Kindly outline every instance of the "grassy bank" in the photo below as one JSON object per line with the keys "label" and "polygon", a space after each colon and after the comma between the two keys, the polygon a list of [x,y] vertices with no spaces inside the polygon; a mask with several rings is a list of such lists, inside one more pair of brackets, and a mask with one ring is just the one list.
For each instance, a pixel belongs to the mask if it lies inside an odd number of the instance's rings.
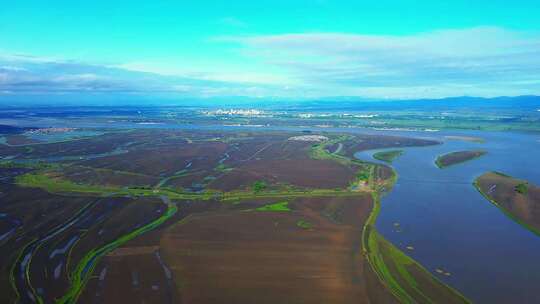
{"label": "grassy bank", "polygon": [[228,192],[208,191],[200,192],[196,193],[175,191],[174,189],[164,188],[159,189],[140,187],[115,187],[74,183],[70,181],[49,176],[46,172],[34,172],[21,175],[16,178],[16,183],[22,187],[27,187],[40,188],[48,192],[56,194],[64,194],[107,197],[135,196],[156,197],[164,195],[171,199],[186,200],[205,200],[214,199],[224,201],[232,201],[246,199],[269,198],[288,198],[318,196],[351,196],[358,195],[358,191],[349,191],[346,189],[328,189],[274,190],[258,191],[256,192],[247,190],[243,191],[232,191]]}
{"label": "grassy bank", "polygon": [[362,241],[365,256],[366,256],[373,271],[379,279],[397,299],[400,303],[472,303],[457,291],[451,288],[440,281],[418,263],[389,242],[381,235],[376,231],[375,224],[378,215],[380,211],[380,199],[378,194],[373,194],[374,206],[373,210],[363,230]]}
{"label": "grassy bank", "polygon": [[[375,224],[380,211],[380,197],[385,193],[389,192],[397,180],[397,173],[393,169],[390,176],[380,181],[377,175],[378,165],[363,162],[328,152],[327,147],[348,139],[344,137],[340,137],[312,147],[311,156],[317,159],[331,159],[348,166],[356,165],[360,166],[358,173],[358,181],[364,181],[371,191],[373,200],[373,208],[367,220],[362,233],[362,241],[364,253],[373,271],[394,297],[401,303],[450,303],[463,304],[471,302],[458,292],[439,280],[427,270],[388,241],[376,231]],[[402,154],[402,150],[385,151],[381,158],[388,160],[393,159]]]}

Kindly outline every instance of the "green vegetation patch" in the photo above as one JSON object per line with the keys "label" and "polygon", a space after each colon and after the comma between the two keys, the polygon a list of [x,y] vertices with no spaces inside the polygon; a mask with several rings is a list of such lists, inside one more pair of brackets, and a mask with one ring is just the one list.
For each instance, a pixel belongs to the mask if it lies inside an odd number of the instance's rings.
{"label": "green vegetation patch", "polygon": [[[355,178],[351,183],[348,190],[358,191],[364,187],[362,186],[368,185],[371,187],[375,186],[375,175],[376,169],[379,165],[362,161],[360,160],[354,159],[335,153],[330,153],[327,149],[327,147],[350,139],[352,136],[343,135],[331,140],[329,140],[323,143],[312,145],[310,152],[310,156],[312,159],[323,160],[332,160],[350,168],[353,168],[357,170]],[[390,179],[389,184],[390,185],[394,182]]]}
{"label": "green vegetation patch", "polygon": [[521,183],[515,186],[515,191],[521,194],[526,195],[528,192],[528,183]]}
{"label": "green vegetation patch", "polygon": [[77,184],[70,181],[52,178],[45,174],[39,173],[29,173],[23,175],[17,176],[16,181],[20,186],[27,187],[38,187],[52,193],[71,192],[75,192],[89,194],[102,195],[108,193],[118,192],[121,189],[114,187],[107,187],[95,185]]}
{"label": "green vegetation patch", "polygon": [[312,159],[323,160],[333,160],[345,166],[349,166],[355,163],[362,163],[360,162],[341,155],[337,153],[330,153],[326,148],[333,145],[350,139],[350,136],[343,135],[331,140],[329,140],[323,143],[316,144],[312,146],[310,152],[310,156]]}
{"label": "green vegetation patch", "polygon": [[257,181],[253,184],[252,189],[254,193],[258,193],[264,191],[267,187],[267,183],[264,181]]}
{"label": "green vegetation patch", "polygon": [[256,208],[255,211],[268,212],[287,212],[291,211],[291,210],[288,205],[289,203],[286,201],[281,201],[283,202],[278,202],[271,204],[266,205],[261,207]]}
{"label": "green vegetation patch", "polygon": [[373,156],[375,159],[389,163],[391,163],[397,158],[403,154],[405,152],[402,150],[392,150],[390,151],[383,151],[373,154]]}
{"label": "green vegetation patch", "polygon": [[51,193],[69,193],[85,195],[102,196],[123,196],[130,195],[135,196],[156,197],[166,195],[172,199],[187,200],[197,199],[198,200],[205,200],[214,199],[224,201],[239,201],[248,199],[263,198],[274,198],[278,199],[302,197],[312,197],[317,196],[321,197],[352,196],[358,195],[357,192],[329,189],[296,190],[278,191],[263,191],[256,193],[249,191],[243,191],[223,192],[206,190],[199,193],[189,193],[178,191],[174,189],[166,187],[159,188],[141,187],[109,187],[98,185],[79,184],[59,178],[52,177],[45,172],[36,172],[17,176],[16,181],[19,186],[26,187],[40,188]]}
{"label": "green vegetation patch", "polygon": [[16,176],[16,182],[19,186],[26,187],[40,188],[51,193],[69,193],[94,196],[124,196],[128,195],[157,197],[162,195],[166,195],[172,199],[196,199],[205,200],[221,198],[223,194],[218,192],[212,192],[208,191],[201,193],[186,193],[178,192],[173,189],[165,188],[156,189],[145,187],[126,187],[122,188],[97,185],[82,184],[78,184],[70,181],[52,177],[44,172],[37,172],[35,173],[29,173],[22,175]]}
{"label": "green vegetation patch", "polygon": [[309,229],[313,228],[313,224],[305,220],[300,220],[298,221],[297,221],[296,225],[301,228],[305,229]]}
{"label": "green vegetation patch", "polygon": [[221,163],[215,167],[215,171],[223,173],[225,172],[229,172],[235,169],[233,168],[232,168],[222,163]]}
{"label": "green vegetation patch", "polygon": [[371,174],[372,173],[370,169],[371,168],[367,168],[367,169],[357,171],[356,177],[357,181],[362,181],[367,182],[370,180]]}

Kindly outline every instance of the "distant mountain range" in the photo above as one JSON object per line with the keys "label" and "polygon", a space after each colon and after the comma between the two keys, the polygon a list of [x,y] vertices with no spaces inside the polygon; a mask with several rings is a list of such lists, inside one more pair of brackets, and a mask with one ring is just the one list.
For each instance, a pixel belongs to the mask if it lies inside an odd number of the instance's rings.
{"label": "distant mountain range", "polygon": [[161,96],[116,95],[112,96],[102,95],[80,95],[36,96],[0,95],[0,109],[11,109],[33,107],[41,107],[45,108],[52,107],[75,106],[85,107],[100,106],[125,107],[173,106],[188,107],[221,108],[232,108],[236,107],[293,110],[366,110],[417,109],[421,110],[460,109],[526,109],[540,109],[540,96],[497,97],[493,98],[471,97],[453,97],[437,99],[393,100],[368,99],[346,96],[304,100],[265,98],[236,97],[190,98],[183,97]]}
{"label": "distant mountain range", "polygon": [[497,97],[493,98],[469,97],[453,97],[438,99],[397,100],[387,100],[383,101],[377,100],[362,100],[345,97],[330,99],[307,101],[296,103],[296,107],[318,109],[363,110],[389,110],[393,109],[426,110],[457,109],[484,109],[488,110],[505,109],[540,109],[540,96]]}

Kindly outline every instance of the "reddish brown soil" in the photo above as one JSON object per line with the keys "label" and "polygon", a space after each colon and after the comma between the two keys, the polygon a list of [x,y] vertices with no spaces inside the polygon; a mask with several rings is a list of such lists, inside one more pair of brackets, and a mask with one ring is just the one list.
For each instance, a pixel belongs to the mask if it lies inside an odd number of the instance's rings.
{"label": "reddish brown soil", "polygon": [[224,163],[235,169],[222,175],[209,184],[209,188],[227,191],[249,188],[255,181],[263,180],[270,184],[287,184],[298,187],[309,188],[339,188],[346,187],[354,177],[356,168],[351,168],[330,160],[317,160],[311,159],[309,154],[313,143],[287,140],[290,136],[272,137],[261,142],[260,138],[252,141],[244,142],[240,145],[235,145],[235,150],[229,153],[231,157]]}
{"label": "reddish brown soil", "polygon": [[[222,209],[224,205],[215,201],[177,202],[181,207],[181,211],[163,225],[128,242],[123,246],[117,249],[100,261],[82,294],[78,303],[180,303],[176,295],[177,291],[171,276],[169,276],[165,261],[160,262],[159,249],[159,244],[162,233],[171,225],[190,214]],[[110,228],[121,223],[124,215],[120,215],[115,222],[111,223]],[[133,284],[134,275],[140,280],[138,285]],[[104,275],[100,276],[104,268],[107,269]]]}
{"label": "reddish brown soil", "polygon": [[[80,208],[95,199],[93,198],[76,197],[53,195],[39,189],[34,189],[20,188],[13,185],[8,185],[0,183],[0,213],[8,214],[9,218],[20,222],[16,233],[4,239],[0,244],[0,303],[13,303],[16,296],[9,279],[10,269],[22,248],[36,238],[44,236],[44,232],[49,231],[66,221],[76,213]],[[42,270],[46,269],[43,264]],[[3,223],[8,223],[4,219]]]}
{"label": "reddish brown soil", "polygon": [[136,132],[130,133],[121,133],[107,134],[90,138],[63,142],[41,144],[32,146],[32,152],[28,152],[24,154],[24,158],[54,157],[87,155],[92,154],[99,154],[111,152],[118,148],[135,140],[140,139],[145,139]]}
{"label": "reddish brown soil", "polygon": [[[197,215],[171,227],[163,236],[161,246],[164,258],[173,272],[181,303],[365,303],[371,303],[366,289],[367,279],[360,241],[363,224],[371,209],[371,198],[367,195],[354,198],[321,198],[301,199],[291,202],[292,212],[221,211]],[[313,224],[311,230],[296,226],[299,219]]]}
{"label": "reddish brown soil", "polygon": [[309,159],[309,151],[314,142],[290,141],[286,139],[282,139],[274,142],[269,142],[266,148],[258,153],[251,156],[251,160],[263,159],[268,160],[296,159]]}
{"label": "reddish brown soil", "polygon": [[236,189],[249,188],[256,180],[264,180],[272,184],[277,183],[289,184],[300,187],[313,188],[339,188],[346,187],[353,178],[355,174],[355,170],[330,160],[295,159],[291,160],[263,160],[251,161],[237,168],[231,172],[212,182],[208,187],[226,191]]}
{"label": "reddish brown soil", "polygon": [[[366,266],[360,247],[361,230],[372,205],[369,195],[355,198],[322,198],[300,199],[290,202],[294,211],[281,213],[244,211],[275,200],[246,201],[236,205],[212,202],[183,202],[175,218],[159,228],[133,240],[100,262],[81,298],[82,303],[116,303],[123,302],[170,303],[370,303],[370,299],[388,299],[386,292]],[[130,151],[124,154],[109,156],[82,161],[60,173],[73,182],[123,186],[146,186],[155,184],[164,177],[187,171],[188,175],[172,179],[167,185],[186,187],[205,180],[209,175],[218,178],[210,185],[218,189],[230,190],[249,187],[257,180],[265,180],[272,184],[286,184],[311,188],[334,188],[346,186],[354,177],[355,170],[331,161],[311,160],[308,154],[313,143],[287,141],[294,134],[278,133],[239,133],[160,131],[140,131],[115,133],[67,142],[35,145],[30,149],[0,145],[0,156],[15,155],[24,158],[83,156],[108,153],[120,149]],[[165,205],[157,199],[115,198],[90,198],[54,195],[35,189],[23,189],[0,183],[0,211],[16,217],[24,223],[18,234],[0,247],[1,285],[0,302],[13,302],[14,294],[9,284],[8,269],[24,245],[65,222],[86,204],[100,200],[98,204],[75,225],[40,247],[33,257],[30,271],[33,286],[44,289],[43,296],[46,303],[63,294],[67,287],[67,271],[63,271],[60,278],[55,281],[50,277],[63,256],[50,257],[52,251],[65,247],[75,235],[82,238],[70,247],[70,268],[87,252],[149,222],[164,211]],[[349,148],[376,146],[377,138],[372,141],[356,141]],[[297,224],[301,219],[314,225],[309,229],[301,228]],[[188,222],[165,228],[193,213]],[[389,173],[382,166],[376,175],[384,179]],[[395,141],[382,138],[383,144],[396,145]],[[166,267],[173,269],[173,277],[168,279]],[[4,180],[10,180],[15,173],[8,172]],[[220,161],[233,171],[223,171]],[[162,252],[164,265],[155,252]],[[106,268],[106,272],[100,282],[101,271]],[[390,300],[378,300],[385,304]]]}
{"label": "reddish brown soil", "polygon": [[110,186],[117,186],[121,187],[128,186],[151,186],[155,185],[159,182],[159,178],[147,175],[128,172],[108,170],[106,169],[98,169],[87,167],[78,166],[74,165],[63,169],[57,173],[60,178],[69,180],[76,183],[85,184],[90,184]]}
{"label": "reddish brown soil", "polygon": [[240,189],[246,189],[252,186],[255,181],[264,180],[265,176],[260,173],[247,171],[247,170],[236,169],[231,171],[219,178],[211,182],[208,186],[208,188],[213,189],[224,191],[230,191]]}
{"label": "reddish brown soil", "polygon": [[189,172],[184,175],[170,179],[165,185],[176,188],[191,189],[195,185],[200,185],[204,183],[206,177],[210,176],[214,172],[204,171],[197,171],[189,174]]}
{"label": "reddish brown soil", "polygon": [[152,250],[152,248],[145,247],[143,251],[136,247],[129,253],[124,250],[123,254],[113,254],[105,257],[97,268],[95,272],[96,277],[89,283],[86,290],[80,298],[79,303],[109,303],[113,304],[120,303],[177,303],[173,282],[167,278],[167,271],[161,264],[156,250]]}
{"label": "reddish brown soil", "polygon": [[17,145],[25,145],[30,144],[39,143],[39,141],[34,140],[23,135],[19,134],[17,135],[10,135],[6,136],[6,140],[7,144],[16,146]]}
{"label": "reddish brown soil", "polygon": [[233,150],[231,150],[230,157],[224,164],[234,164],[260,158],[268,159],[269,157],[274,159],[281,158],[285,158],[293,154],[304,154],[303,151],[299,151],[292,148],[294,146],[300,144],[297,142],[291,142],[286,140],[292,135],[258,134],[233,143],[232,144]]}
{"label": "reddish brown soil", "polygon": [[[309,188],[340,188],[348,186],[354,178],[357,168],[347,167],[330,160],[313,160],[308,156],[313,143],[306,142],[288,141],[286,137],[272,137],[262,141],[259,137],[233,146],[237,149],[230,153],[231,157],[224,163],[236,169],[219,176],[207,187],[225,191],[249,188],[255,181],[263,180],[270,184],[287,184],[298,187]],[[439,142],[428,140],[387,136],[359,135],[344,143],[343,154],[351,156],[356,152],[361,150],[388,147],[417,146],[437,144]],[[381,167],[377,174],[382,180],[391,177],[391,168]],[[333,149],[338,148],[335,144]]]}
{"label": "reddish brown soil", "polygon": [[393,177],[394,173],[394,172],[391,168],[386,165],[377,165],[375,168],[375,179],[380,182],[383,182],[388,180]]}
{"label": "reddish brown soil", "polygon": [[[34,241],[43,238],[79,215],[75,221],[60,233],[38,247],[32,256],[32,262],[28,272],[32,285],[40,294],[47,303],[64,294],[68,286],[68,269],[72,269],[81,257],[89,251],[130,232],[156,218],[165,211],[166,207],[159,199],[153,198],[132,199],[128,198],[103,198],[54,195],[38,189],[28,188],[20,188],[11,184],[0,183],[0,213],[7,214],[7,218],[2,218],[3,231],[8,231],[16,220],[19,224],[14,234],[1,241],[0,245],[0,303],[13,303],[16,296],[9,279],[10,268],[23,248]],[[15,276],[17,286],[21,286],[21,274],[17,266]],[[89,206],[85,212],[78,212],[85,206]],[[21,301],[26,302],[27,298]]]}
{"label": "reddish brown soil", "polygon": [[[41,144],[32,146],[32,151],[24,151],[24,147],[11,147],[23,152],[22,158],[56,157],[69,156],[76,156],[102,154],[110,153],[117,149],[130,150],[149,148],[158,150],[164,147],[180,146],[187,143],[187,138],[193,138],[200,140],[219,137],[221,135],[210,132],[206,133],[158,130],[134,130],[136,131],[115,132],[87,138],[62,142]],[[6,146],[0,145],[0,153],[7,152]]]}
{"label": "reddish brown soil", "polygon": [[73,264],[77,263],[86,253],[95,248],[106,244],[113,241],[119,237],[127,234],[135,229],[144,225],[159,217],[165,211],[166,207],[158,198],[148,198],[135,200],[115,198],[110,200],[116,204],[117,209],[106,217],[102,222],[96,223],[90,228],[83,239],[75,245],[71,254],[71,259]]}
{"label": "reddish brown soil", "polygon": [[186,143],[175,146],[158,147],[139,149],[124,154],[105,157],[83,163],[86,165],[94,167],[133,172],[154,176],[170,176],[184,169],[191,163],[190,170],[210,169],[213,168],[227,148],[227,144],[219,142],[205,142],[190,144]]}

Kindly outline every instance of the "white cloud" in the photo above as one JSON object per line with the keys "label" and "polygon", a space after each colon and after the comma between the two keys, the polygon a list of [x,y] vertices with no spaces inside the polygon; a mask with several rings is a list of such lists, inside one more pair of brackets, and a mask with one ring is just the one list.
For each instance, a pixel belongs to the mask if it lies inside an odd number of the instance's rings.
{"label": "white cloud", "polygon": [[[236,75],[224,73],[223,74],[209,73],[202,71],[182,74],[173,69],[160,71],[160,67],[140,63],[111,66],[61,60],[49,60],[31,56],[12,55],[0,55],[0,91],[6,91],[23,94],[34,93],[98,92],[105,93],[140,93],[144,94],[163,93],[186,94],[190,96],[209,96],[229,93],[245,96],[255,96],[275,92],[274,87],[262,84],[257,92],[252,89],[256,79],[268,80],[264,74],[241,74]],[[1,68],[15,66],[18,68]],[[9,66],[6,63],[15,64]]]}
{"label": "white cloud", "polygon": [[286,75],[264,71],[260,71],[253,67],[249,68],[226,65],[224,66],[213,66],[210,68],[202,66],[187,68],[177,64],[168,64],[164,62],[144,62],[133,62],[121,64],[114,67],[137,72],[143,72],[157,74],[165,76],[171,76],[195,78],[203,80],[223,82],[247,84],[272,85],[281,85],[285,83],[290,83],[291,81]]}
{"label": "white cloud", "polygon": [[152,61],[145,60],[109,65],[103,65],[0,52],[0,91],[18,92],[71,92],[75,91],[124,92],[173,92],[195,96],[218,96],[227,95],[311,98],[331,96],[354,96],[374,98],[430,98],[467,95],[490,97],[504,95],[540,95],[540,33],[522,32],[490,27],[437,31],[405,36],[368,35],[339,33],[308,33],[214,38],[209,42],[233,44],[237,53],[234,61],[229,61],[230,48],[225,49],[224,56],[195,62],[175,58]]}
{"label": "white cloud", "polygon": [[[243,54],[256,58],[269,65],[287,69],[291,78],[298,79],[308,88],[315,88],[322,94],[344,95],[351,93],[358,95],[378,95],[383,98],[386,92],[397,92],[404,97],[442,97],[450,95],[475,95],[492,96],[500,94],[509,95],[540,93],[537,83],[540,78],[540,34],[520,32],[491,27],[481,27],[461,30],[444,30],[406,36],[389,36],[328,33],[290,34],[244,37],[229,37],[220,39],[239,43]],[[523,85],[530,82],[529,87]]]}
{"label": "white cloud", "polygon": [[0,71],[10,71],[15,72],[26,71],[26,69],[20,67],[12,66],[0,66]]}

